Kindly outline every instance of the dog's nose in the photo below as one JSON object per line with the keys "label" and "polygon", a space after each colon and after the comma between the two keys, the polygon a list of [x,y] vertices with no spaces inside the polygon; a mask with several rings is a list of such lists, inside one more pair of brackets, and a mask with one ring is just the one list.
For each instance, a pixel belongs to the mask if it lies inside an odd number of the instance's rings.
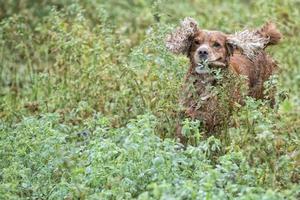
{"label": "dog's nose", "polygon": [[207,59],[208,55],[208,49],[204,47],[203,47],[199,49],[198,52],[200,58],[203,59]]}

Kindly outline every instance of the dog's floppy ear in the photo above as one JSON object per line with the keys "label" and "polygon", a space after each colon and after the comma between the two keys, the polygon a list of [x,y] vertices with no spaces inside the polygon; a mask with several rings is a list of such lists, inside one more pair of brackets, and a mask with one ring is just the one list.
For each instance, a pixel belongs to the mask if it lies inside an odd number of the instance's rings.
{"label": "dog's floppy ear", "polygon": [[186,18],[182,21],[181,22],[180,26],[175,29],[172,33],[167,36],[166,41],[166,46],[168,50],[175,54],[185,54],[187,55],[194,35],[197,31],[198,29],[198,25],[196,21],[192,18],[188,17],[189,18]]}
{"label": "dog's floppy ear", "polygon": [[230,46],[237,49],[241,50],[242,53],[248,57],[248,58],[253,59],[257,53],[264,49],[267,44],[268,44],[269,40],[270,39],[262,36],[263,35],[257,34],[257,31],[253,31],[249,30],[245,29],[247,30],[244,30],[228,36],[226,43]]}
{"label": "dog's floppy ear", "polygon": [[233,55],[234,50],[236,47],[232,44],[230,42],[226,42],[225,47],[227,52],[227,56],[229,56],[229,57]]}

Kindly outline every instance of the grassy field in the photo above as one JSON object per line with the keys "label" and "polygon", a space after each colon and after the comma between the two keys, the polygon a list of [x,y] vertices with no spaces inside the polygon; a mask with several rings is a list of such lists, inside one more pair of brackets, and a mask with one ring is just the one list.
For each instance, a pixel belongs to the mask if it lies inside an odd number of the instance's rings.
{"label": "grassy field", "polygon": [[[300,0],[261,0],[253,1],[239,0],[189,0],[185,1],[165,0],[62,0],[7,0],[0,2],[0,199],[168,199],[300,199],[300,10]],[[200,27],[231,32],[247,27],[258,27],[268,20],[275,21],[284,37],[279,45],[269,48],[268,52],[278,61],[280,69],[272,81],[277,84],[276,104],[273,110],[266,102],[249,98],[244,106],[239,107],[232,117],[236,125],[205,139],[197,121],[185,120],[185,130],[190,138],[190,145],[185,149],[175,141],[174,131],[180,88],[188,66],[188,58],[174,56],[165,49],[164,38],[185,16],[191,16],[199,22]]]}

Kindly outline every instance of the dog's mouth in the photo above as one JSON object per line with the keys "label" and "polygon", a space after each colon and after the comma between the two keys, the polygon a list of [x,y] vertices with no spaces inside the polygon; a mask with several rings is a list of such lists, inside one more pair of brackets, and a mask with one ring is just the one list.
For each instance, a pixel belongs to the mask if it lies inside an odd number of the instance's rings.
{"label": "dog's mouth", "polygon": [[199,63],[195,69],[195,71],[199,74],[205,74],[209,73],[209,68],[208,70],[207,65]]}
{"label": "dog's mouth", "polygon": [[223,58],[217,58],[219,59],[211,60],[204,60],[198,63],[197,68],[196,66],[195,71],[199,74],[205,74],[210,73],[209,66],[214,67],[224,67],[226,66],[223,62],[219,61]]}
{"label": "dog's mouth", "polygon": [[213,61],[209,62],[209,65],[219,67],[225,67],[226,66],[223,62],[219,61],[222,59],[220,57],[220,59]]}

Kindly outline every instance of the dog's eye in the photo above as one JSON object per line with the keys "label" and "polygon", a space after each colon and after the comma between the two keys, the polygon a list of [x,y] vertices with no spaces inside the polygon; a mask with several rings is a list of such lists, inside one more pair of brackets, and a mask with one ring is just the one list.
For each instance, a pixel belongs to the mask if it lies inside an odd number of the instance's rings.
{"label": "dog's eye", "polygon": [[200,45],[200,41],[198,40],[194,40],[194,42],[196,45]]}
{"label": "dog's eye", "polygon": [[216,41],[213,45],[213,47],[218,48],[222,47],[221,46],[221,44],[217,42]]}

